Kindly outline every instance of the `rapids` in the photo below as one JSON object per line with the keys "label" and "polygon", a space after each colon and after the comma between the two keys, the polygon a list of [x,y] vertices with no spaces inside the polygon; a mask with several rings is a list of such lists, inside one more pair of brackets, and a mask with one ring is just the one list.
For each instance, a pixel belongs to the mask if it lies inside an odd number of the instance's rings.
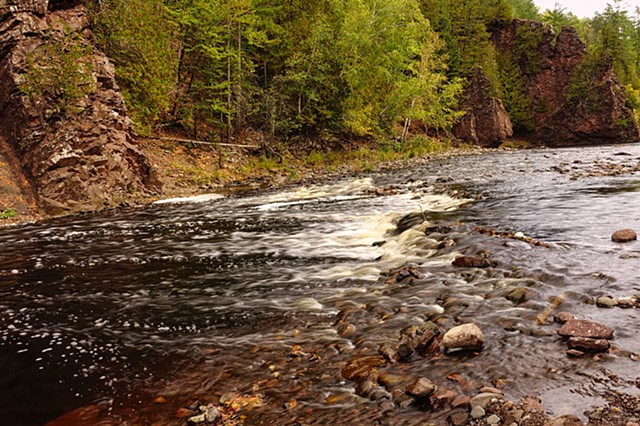
{"label": "rapids", "polygon": [[[341,377],[340,369],[355,355],[375,355],[381,343],[397,340],[400,329],[432,319],[444,329],[473,320],[486,334],[482,353],[418,358],[387,367],[388,373],[426,376],[440,387],[471,395],[484,385],[496,385],[514,400],[526,394],[538,395],[552,414],[577,414],[601,404],[604,390],[633,391],[639,368],[638,310],[596,308],[592,301],[599,295],[630,296],[640,293],[639,244],[614,244],[609,237],[617,228],[640,228],[640,176],[635,169],[640,161],[640,145],[573,149],[500,152],[430,161],[418,167],[274,192],[167,200],[151,206],[59,219],[0,229],[0,391],[0,422],[13,425],[40,425],[80,407],[98,406],[106,424],[187,424],[173,415],[193,398],[212,403],[227,392],[260,396],[265,404],[246,414],[246,424],[378,424],[386,415],[380,404],[355,394],[356,383]],[[559,301],[558,308],[615,328],[614,350],[602,358],[568,359],[555,324],[537,325],[537,316]],[[415,406],[395,409],[393,425],[445,419],[447,407],[435,412]],[[450,264],[457,255],[485,253],[498,263],[494,269],[459,269]],[[423,276],[410,284],[388,285],[383,274],[407,264],[417,265]],[[421,217],[433,224],[454,226],[447,239],[456,243],[438,250]],[[522,241],[479,234],[476,227],[522,233],[549,246],[540,248]],[[518,305],[504,297],[513,289],[525,287],[534,296]],[[345,334],[336,323],[340,312],[349,312],[354,331]],[[412,212],[415,224],[403,232],[395,232],[397,222]],[[152,403],[159,394],[168,401],[164,404]],[[299,358],[294,347],[311,356]],[[380,196],[375,189],[391,187]]]}

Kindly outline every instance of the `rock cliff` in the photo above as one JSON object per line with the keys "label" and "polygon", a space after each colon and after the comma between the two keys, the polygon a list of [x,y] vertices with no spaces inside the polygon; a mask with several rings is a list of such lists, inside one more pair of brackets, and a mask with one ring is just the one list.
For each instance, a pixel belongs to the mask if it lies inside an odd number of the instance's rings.
{"label": "rock cliff", "polygon": [[[528,136],[536,143],[554,147],[593,144],[635,142],[640,140],[640,135],[633,111],[627,100],[624,89],[614,74],[611,66],[602,67],[595,71],[585,72],[586,47],[573,27],[564,27],[557,37],[551,27],[539,22],[518,19],[495,31],[492,40],[499,52],[514,57],[520,70],[527,98],[531,100],[530,112],[532,125]],[[581,90],[586,93],[571,93]]]}
{"label": "rock cliff", "polygon": [[[115,80],[115,69],[106,56],[91,44],[88,14],[82,1],[62,0],[0,0],[0,137],[19,163],[23,176],[16,177],[30,182],[38,204],[47,214],[60,214],[92,210],[117,205],[134,193],[141,194],[153,192],[158,189],[159,183],[148,160],[136,146],[124,102]],[[74,71],[82,78],[64,87],[65,79]],[[61,81],[52,82],[51,72]],[[64,58],[69,52],[75,52],[75,56]],[[58,52],[50,46],[61,47]]]}
{"label": "rock cliff", "polygon": [[482,69],[478,67],[475,71],[470,83],[466,90],[462,106],[465,114],[453,129],[455,137],[486,147],[497,147],[513,134],[511,121],[505,109],[501,100],[491,96],[491,83]]}

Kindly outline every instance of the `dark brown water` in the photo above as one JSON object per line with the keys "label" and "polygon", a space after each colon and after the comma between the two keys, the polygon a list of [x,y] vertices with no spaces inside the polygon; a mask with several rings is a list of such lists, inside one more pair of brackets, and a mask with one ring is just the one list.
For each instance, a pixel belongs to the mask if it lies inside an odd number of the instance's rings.
{"label": "dark brown water", "polygon": [[[186,424],[173,418],[176,409],[196,398],[209,403],[228,392],[260,396],[265,404],[247,414],[247,424],[417,424],[446,417],[447,409],[435,412],[414,407],[393,410],[393,422],[380,404],[355,395],[355,383],[340,376],[340,369],[354,356],[376,354],[380,343],[397,340],[400,329],[434,319],[443,329],[472,320],[483,329],[487,341],[481,354],[414,359],[385,369],[389,373],[427,376],[443,388],[472,396],[483,385],[496,384],[511,398],[536,393],[553,414],[579,413],[603,402],[599,395],[606,389],[631,390],[640,370],[635,353],[640,353],[638,310],[598,309],[590,302],[599,295],[632,296],[640,292],[640,246],[636,243],[621,245],[609,241],[613,230],[629,227],[640,230],[640,175],[627,169],[640,163],[640,146],[617,147],[499,153],[437,161],[424,167],[276,193],[164,204],[121,212],[56,220],[0,230],[0,418],[5,425],[39,425],[77,408],[98,404],[107,424]],[[559,297],[564,301],[558,308],[615,328],[615,350],[601,359],[568,360],[555,325],[538,325],[535,319]],[[420,224],[400,234],[391,235],[399,217],[422,211],[432,223],[454,225],[452,246],[438,251]],[[425,276],[409,285],[387,285],[379,274],[408,263],[417,265]],[[450,262],[459,254],[477,254],[484,251],[499,264],[487,270],[454,269]],[[489,237],[473,231],[478,226],[525,234],[550,245],[538,248],[517,240]],[[532,289],[533,299],[518,306],[504,297],[517,286]],[[341,336],[335,321],[340,310],[352,312],[353,334]],[[396,194],[374,197],[371,189],[394,184]],[[585,176],[594,171],[612,170],[615,164],[623,171],[616,176]],[[305,356],[292,356],[292,346],[299,345]],[[159,395],[166,397],[167,404],[151,403]]]}

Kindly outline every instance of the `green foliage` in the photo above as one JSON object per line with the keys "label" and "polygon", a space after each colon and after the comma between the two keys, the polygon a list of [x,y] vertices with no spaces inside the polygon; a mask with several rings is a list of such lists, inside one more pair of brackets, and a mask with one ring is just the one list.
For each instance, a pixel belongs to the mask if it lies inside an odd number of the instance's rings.
{"label": "green foliage", "polygon": [[516,35],[515,45],[515,49],[514,53],[518,59],[518,62],[522,71],[527,75],[536,74],[540,69],[542,60],[540,56],[540,45],[543,41],[544,27],[539,27],[523,26],[518,28]]}
{"label": "green foliage", "polygon": [[517,55],[513,52],[504,52],[499,55],[499,61],[501,89],[500,97],[503,101],[506,109],[512,121],[513,126],[515,131],[522,130],[528,131],[533,130],[532,101],[526,92],[525,81],[522,74]]}
{"label": "green foliage", "polygon": [[566,9],[560,6],[557,2],[555,8],[552,10],[549,9],[544,12],[541,17],[542,21],[550,25],[554,30],[556,34],[559,34],[563,26],[576,26],[579,24],[579,20],[576,16],[571,13],[566,11]]}
{"label": "green foliage", "polygon": [[52,116],[73,114],[82,111],[81,99],[93,92],[95,84],[92,74],[93,67],[92,58],[92,47],[80,35],[65,27],[63,35],[49,30],[46,36],[46,42],[37,47],[26,55],[26,69],[19,87],[48,119]]}
{"label": "green foliage", "polygon": [[168,17],[163,0],[105,0],[96,3],[93,12],[96,42],[116,65],[118,83],[129,108],[130,114],[139,131],[148,132],[151,125],[166,113],[169,107],[172,92],[175,88],[178,58],[174,43],[174,27]]}
{"label": "green foliage", "polygon": [[18,214],[16,210],[12,208],[10,208],[0,211],[0,220],[2,220],[12,218],[18,216]]}
{"label": "green foliage", "polygon": [[510,0],[510,3],[514,10],[515,17],[523,19],[536,20],[540,20],[541,16],[538,8],[532,0]]}
{"label": "green foliage", "polygon": [[601,78],[610,66],[607,59],[592,51],[585,59],[573,75],[569,85],[565,91],[564,95],[567,102],[572,105],[580,105],[588,112],[598,111],[600,100],[598,91],[593,88],[594,82]]}

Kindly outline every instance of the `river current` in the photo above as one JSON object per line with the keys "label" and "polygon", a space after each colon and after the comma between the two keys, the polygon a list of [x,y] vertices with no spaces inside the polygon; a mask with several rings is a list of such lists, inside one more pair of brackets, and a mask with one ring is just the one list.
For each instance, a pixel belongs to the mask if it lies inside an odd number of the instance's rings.
{"label": "river current", "polygon": [[[419,424],[443,421],[451,408],[397,407],[388,421],[388,407],[354,392],[358,383],[344,378],[341,369],[357,355],[377,355],[380,343],[397,341],[401,329],[431,320],[444,329],[473,320],[485,333],[485,346],[480,353],[413,358],[384,368],[389,374],[426,376],[441,388],[471,395],[484,385],[497,386],[512,400],[531,393],[540,397],[549,413],[583,415],[584,411],[602,404],[605,390],[632,392],[640,372],[638,328],[638,309],[601,309],[592,302],[600,295],[622,297],[640,294],[640,247],[638,243],[616,244],[609,239],[615,229],[640,227],[640,145],[502,152],[430,161],[418,167],[267,193],[206,197],[0,229],[0,418],[3,425],[41,425],[81,407],[97,407],[102,424],[187,424],[173,415],[195,399],[213,403],[228,392],[257,396],[263,402],[242,416],[246,424]],[[554,325],[536,319],[562,310],[608,325],[615,330],[614,348],[605,356],[570,359]],[[450,262],[461,254],[486,256],[497,263],[492,269],[456,268]],[[389,284],[387,272],[411,264],[422,274],[408,284]],[[424,232],[428,225],[448,226],[452,229],[438,241]],[[505,297],[516,288],[527,288],[528,300],[519,304]],[[545,244],[538,246],[502,235],[519,232]],[[396,230],[398,221],[410,213],[414,219],[403,233]],[[500,235],[477,232],[491,227]],[[152,403],[160,395],[163,403]]]}

